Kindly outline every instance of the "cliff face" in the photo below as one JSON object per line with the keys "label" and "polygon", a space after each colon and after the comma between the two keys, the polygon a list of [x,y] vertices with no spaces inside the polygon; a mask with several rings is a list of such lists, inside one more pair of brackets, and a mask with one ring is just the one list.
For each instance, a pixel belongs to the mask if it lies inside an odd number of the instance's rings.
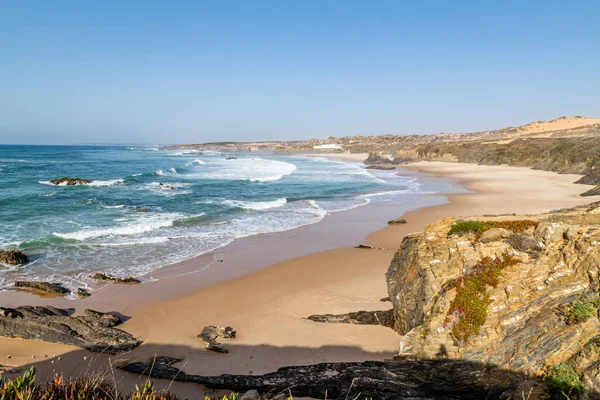
{"label": "cliff face", "polygon": [[551,214],[530,216],[524,221],[516,217],[488,218],[468,222],[445,219],[428,226],[424,232],[407,236],[394,258],[387,273],[388,292],[394,307],[395,329],[401,334],[400,353],[425,358],[446,357],[475,361],[538,376],[544,374],[549,368],[565,363],[574,369],[588,388],[600,389],[600,321],[598,317],[600,282],[600,206],[587,209],[570,210]]}

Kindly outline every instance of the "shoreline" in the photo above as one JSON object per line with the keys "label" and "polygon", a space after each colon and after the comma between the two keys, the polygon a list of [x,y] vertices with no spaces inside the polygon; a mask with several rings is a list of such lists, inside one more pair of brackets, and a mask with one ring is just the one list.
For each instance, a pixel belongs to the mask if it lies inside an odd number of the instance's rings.
{"label": "shoreline", "polygon": [[[268,264],[244,256],[239,262],[252,263],[256,269],[235,278],[213,283],[189,292],[181,289],[187,279],[171,280],[174,296],[149,302],[139,296],[143,291],[152,293],[152,286],[122,287],[114,285],[101,296],[96,294],[78,304],[71,301],[60,307],[75,306],[80,313],[84,307],[92,307],[93,296],[111,299],[95,303],[105,306],[126,299],[145,304],[123,309],[130,318],[121,327],[145,342],[139,348],[119,357],[138,359],[155,355],[177,357],[185,360],[185,371],[196,374],[247,373],[257,374],[271,372],[281,366],[308,364],[326,361],[350,361],[381,360],[396,355],[400,337],[392,329],[376,326],[314,323],[303,318],[311,314],[342,313],[363,310],[383,310],[391,308],[389,304],[379,300],[387,294],[384,275],[393,255],[406,234],[422,230],[429,223],[445,217],[461,217],[489,214],[526,214],[590,203],[592,199],[577,197],[588,186],[571,184],[578,176],[557,174],[523,168],[432,162],[401,165],[399,174],[425,173],[431,177],[454,180],[473,192],[461,194],[448,194],[448,203],[428,206],[402,213],[408,224],[371,229],[362,242],[387,250],[367,250],[339,247],[288,257],[280,253],[283,260]],[[69,346],[12,339],[0,339],[0,361],[9,350],[12,357],[5,365],[20,366],[32,363],[31,355],[50,354],[64,355],[60,365],[38,362],[39,370],[60,368],[66,376],[75,372],[81,364],[81,356],[90,352]],[[230,325],[238,331],[238,339],[225,344],[231,350],[227,356],[204,351],[202,342],[196,337],[204,325]],[[342,236],[356,224],[350,212],[343,212],[333,221],[317,223],[331,228]],[[273,245],[281,251],[283,242],[298,250],[302,242],[298,235],[291,235]],[[194,387],[197,395],[198,386],[177,384],[176,392],[185,394]],[[132,385],[134,377],[118,373],[123,385]],[[348,239],[334,237],[331,245]],[[33,303],[20,298],[17,305]],[[39,304],[49,304],[48,299],[40,299]],[[108,356],[102,355],[97,358],[106,362]]]}

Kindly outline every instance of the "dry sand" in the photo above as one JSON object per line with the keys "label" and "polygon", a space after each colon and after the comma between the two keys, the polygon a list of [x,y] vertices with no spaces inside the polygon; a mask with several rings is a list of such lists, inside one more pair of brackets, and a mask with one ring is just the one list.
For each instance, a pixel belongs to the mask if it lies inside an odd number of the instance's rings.
{"label": "dry sand", "polygon": [[[199,374],[258,374],[273,371],[282,366],[306,364],[327,361],[346,361],[379,360],[391,357],[397,352],[399,337],[395,332],[385,327],[314,323],[303,318],[318,313],[340,313],[362,310],[382,310],[390,308],[390,303],[380,302],[381,298],[387,295],[384,274],[404,235],[421,230],[429,223],[440,218],[505,213],[534,213],[589,203],[594,199],[577,197],[589,187],[571,184],[580,176],[558,174],[521,168],[433,162],[421,162],[401,167],[399,173],[408,175],[420,170],[438,177],[449,177],[462,182],[472,193],[449,196],[451,202],[406,213],[407,224],[390,226],[369,235],[363,242],[389,250],[365,250],[350,248],[338,248],[289,259],[272,265],[256,263],[256,271],[232,280],[222,281],[195,291],[186,291],[186,276],[145,287],[119,289],[120,297],[109,291],[95,293],[103,307],[128,310],[131,317],[122,327],[145,342],[132,352],[110,360],[142,358],[157,355],[183,358],[185,372]],[[35,363],[48,375],[54,369],[68,374],[81,372],[90,365],[89,353],[75,347],[12,339],[0,339],[0,363],[11,367]],[[203,349],[203,344],[196,336],[204,325],[230,325],[238,331],[238,339],[224,343],[231,350],[228,355],[214,354]],[[174,386],[178,393],[191,398],[200,398],[198,386],[178,384]],[[140,379],[117,373],[116,379],[122,387],[129,387]],[[293,233],[274,244],[275,248],[299,244]],[[62,360],[53,364],[48,361],[54,354],[62,356]],[[108,356],[96,356],[101,363],[108,363]],[[166,299],[160,296],[161,290],[172,292]],[[159,301],[148,301],[153,292],[157,294]],[[86,307],[91,303],[75,304],[71,301],[70,306]],[[123,305],[127,303],[144,303],[128,308]],[[340,223],[340,234],[349,227]],[[177,285],[181,285],[182,291],[177,296]],[[159,388],[170,383],[158,382]],[[248,256],[244,262],[253,263]]]}

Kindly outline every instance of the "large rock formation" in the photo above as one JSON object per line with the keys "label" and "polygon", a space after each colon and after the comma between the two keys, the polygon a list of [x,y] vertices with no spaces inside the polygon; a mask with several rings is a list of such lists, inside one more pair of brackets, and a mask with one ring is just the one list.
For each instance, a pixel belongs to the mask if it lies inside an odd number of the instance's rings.
{"label": "large rock formation", "polygon": [[141,343],[130,334],[114,327],[122,322],[119,317],[109,314],[102,313],[92,310],[85,310],[83,315],[74,317],[66,310],[48,306],[22,306],[17,308],[8,308],[0,307],[0,336],[16,338],[32,339],[79,346],[92,351],[98,352],[115,353],[129,350],[137,346]]}
{"label": "large rock formation", "polygon": [[[541,221],[535,228],[530,221],[503,221],[499,218],[486,218],[485,222],[445,219],[429,225],[424,232],[406,236],[387,272],[388,291],[394,307],[395,329],[401,334],[400,353],[420,358],[443,357],[474,361],[536,376],[545,375],[552,366],[562,365],[575,371],[589,390],[597,391],[600,386],[600,322],[598,318],[600,279],[600,208],[596,205],[588,209],[577,209],[536,216],[527,216],[528,220]],[[503,228],[511,232],[499,231],[494,240],[481,241],[486,229]]]}

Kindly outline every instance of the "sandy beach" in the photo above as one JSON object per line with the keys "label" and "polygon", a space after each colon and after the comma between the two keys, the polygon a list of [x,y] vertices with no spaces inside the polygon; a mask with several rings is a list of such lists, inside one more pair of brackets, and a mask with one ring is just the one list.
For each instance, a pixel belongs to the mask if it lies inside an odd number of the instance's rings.
{"label": "sandy beach", "polygon": [[[79,313],[87,307],[107,311],[116,311],[130,318],[121,327],[143,341],[142,345],[129,353],[113,357],[96,355],[72,346],[13,339],[0,339],[0,363],[7,369],[35,364],[43,374],[59,373],[74,374],[128,360],[146,358],[156,355],[182,358],[185,372],[199,374],[262,374],[287,365],[299,365],[330,361],[382,360],[397,354],[399,335],[386,327],[339,324],[321,324],[304,319],[310,314],[341,313],[362,310],[387,310],[391,304],[379,300],[387,295],[384,275],[395,252],[406,234],[419,231],[436,219],[491,214],[522,214],[543,212],[589,203],[595,199],[578,197],[590,187],[571,183],[579,177],[523,168],[435,162],[420,162],[399,167],[398,174],[415,174],[426,179],[443,179],[471,192],[445,195],[433,195],[427,207],[405,213],[401,206],[384,210],[372,210],[367,206],[326,219],[320,223],[281,234],[247,238],[222,251],[165,268],[156,274],[162,278],[155,282],[134,287],[111,286],[97,292],[88,300],[43,299],[27,294],[11,292],[1,294],[3,305],[46,304],[76,308]],[[231,352],[225,355],[208,352],[197,335],[205,325],[231,325],[239,333],[236,339],[225,343]],[[229,273],[211,267],[211,274],[196,274],[199,265],[223,257]],[[175,392],[190,398],[198,398],[198,387],[190,384],[176,384]],[[125,388],[139,382],[138,378],[116,372],[115,380]],[[402,216],[409,222],[403,225],[385,226],[385,220]],[[382,249],[367,250],[351,248],[360,242]],[[231,280],[231,271],[237,264],[247,266],[237,269],[238,274]],[[156,382],[160,389],[170,382]],[[256,246],[268,242],[268,247]]]}

